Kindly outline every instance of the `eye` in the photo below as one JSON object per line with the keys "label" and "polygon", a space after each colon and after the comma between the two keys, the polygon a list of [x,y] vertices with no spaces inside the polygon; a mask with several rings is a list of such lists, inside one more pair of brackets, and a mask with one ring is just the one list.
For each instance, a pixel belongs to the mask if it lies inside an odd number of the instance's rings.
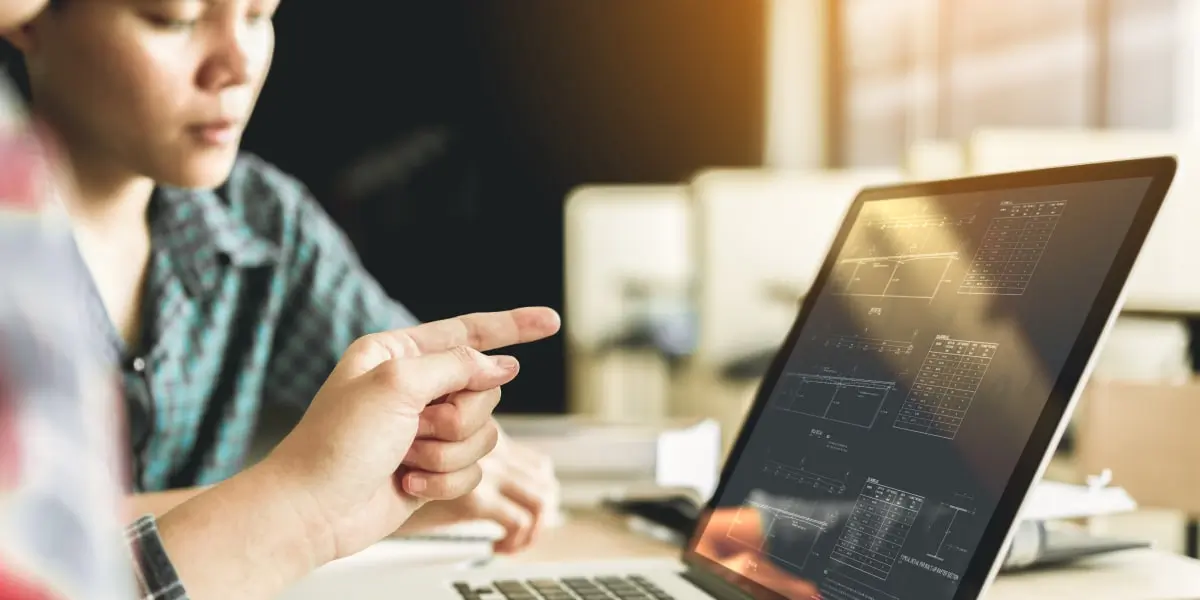
{"label": "eye", "polygon": [[199,21],[195,19],[179,19],[160,16],[151,16],[147,18],[155,27],[166,30],[175,31],[185,31],[194,28]]}
{"label": "eye", "polygon": [[145,19],[155,28],[167,31],[187,31],[195,28],[206,13],[206,4],[199,0],[159,0],[155,5],[145,12]]}

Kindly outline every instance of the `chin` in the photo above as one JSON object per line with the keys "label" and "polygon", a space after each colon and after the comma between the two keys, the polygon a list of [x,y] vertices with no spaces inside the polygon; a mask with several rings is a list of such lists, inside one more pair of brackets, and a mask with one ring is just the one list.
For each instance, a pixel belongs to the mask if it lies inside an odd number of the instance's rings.
{"label": "chin", "polygon": [[154,171],[153,179],[160,184],[179,188],[194,189],[212,189],[220,186],[228,179],[238,155],[237,146],[226,149],[206,149],[186,153],[182,159],[170,164],[159,165]]}

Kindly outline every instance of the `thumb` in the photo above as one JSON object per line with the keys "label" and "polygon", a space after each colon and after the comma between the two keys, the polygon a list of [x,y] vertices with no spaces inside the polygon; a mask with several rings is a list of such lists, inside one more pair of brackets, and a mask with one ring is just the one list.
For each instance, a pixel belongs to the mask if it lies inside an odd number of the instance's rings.
{"label": "thumb", "polygon": [[484,391],[509,383],[519,371],[519,363],[512,356],[489,356],[466,346],[457,346],[444,351],[408,358],[398,358],[385,361],[363,376],[367,384],[416,415],[430,403],[446,395],[463,390]]}

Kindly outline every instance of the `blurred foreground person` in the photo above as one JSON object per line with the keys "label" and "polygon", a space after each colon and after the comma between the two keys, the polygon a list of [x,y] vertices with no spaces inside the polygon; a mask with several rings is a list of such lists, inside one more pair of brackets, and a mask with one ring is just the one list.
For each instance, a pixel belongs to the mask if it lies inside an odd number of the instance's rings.
{"label": "blurred foreground person", "polygon": [[[67,216],[50,201],[52,191],[45,155],[12,88],[0,79],[0,435],[0,600],[33,600],[65,598],[127,599],[134,596],[128,556],[120,544],[119,482],[124,475],[114,470],[118,436],[113,416],[121,413],[115,382],[99,361],[99,340],[91,338],[76,300],[72,270],[77,268]],[[23,14],[6,2],[0,18]]]}

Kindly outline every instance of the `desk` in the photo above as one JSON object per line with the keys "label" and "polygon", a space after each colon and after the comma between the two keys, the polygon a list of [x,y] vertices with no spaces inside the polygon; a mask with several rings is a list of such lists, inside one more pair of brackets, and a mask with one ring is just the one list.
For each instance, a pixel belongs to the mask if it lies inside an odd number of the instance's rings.
{"label": "desk", "polygon": [[[987,596],[989,600],[1095,599],[1148,600],[1181,600],[1200,597],[1200,562],[1177,555],[1153,550],[1134,550],[1083,561],[1063,568],[1003,575],[998,578]],[[526,552],[506,558],[504,562],[517,563],[605,560],[623,558],[661,558],[678,556],[678,549],[669,544],[630,532],[617,517],[590,513],[570,515],[563,525],[548,531]]]}

